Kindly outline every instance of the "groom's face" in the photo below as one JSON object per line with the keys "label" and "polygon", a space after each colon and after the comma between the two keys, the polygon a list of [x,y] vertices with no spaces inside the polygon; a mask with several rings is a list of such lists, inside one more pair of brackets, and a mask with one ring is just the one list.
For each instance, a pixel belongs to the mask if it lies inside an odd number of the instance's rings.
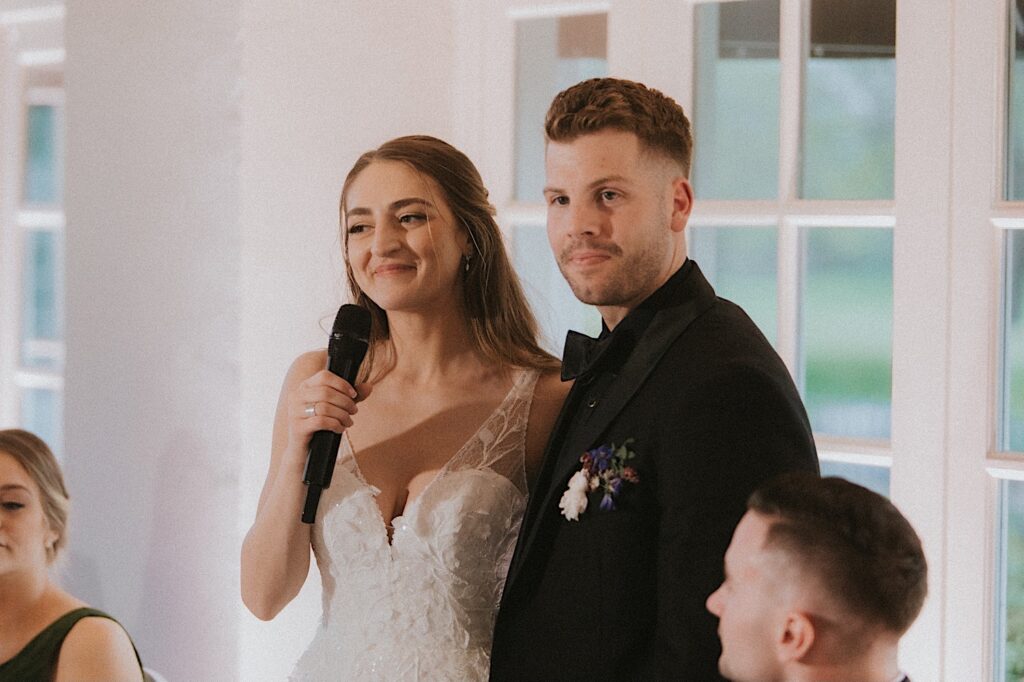
{"label": "groom's face", "polygon": [[644,149],[634,133],[608,129],[560,142],[547,143],[545,192],[549,241],[562,274],[579,300],[599,307],[607,325],[613,328],[627,313],[660,287],[685,259],[684,228],[692,197],[687,181],[674,163]]}

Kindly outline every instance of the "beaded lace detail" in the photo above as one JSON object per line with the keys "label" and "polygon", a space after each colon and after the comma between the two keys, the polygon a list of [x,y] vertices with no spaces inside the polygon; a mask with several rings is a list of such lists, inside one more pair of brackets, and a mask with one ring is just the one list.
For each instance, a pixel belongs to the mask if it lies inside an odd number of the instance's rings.
{"label": "beaded lace detail", "polygon": [[323,618],[315,638],[291,675],[291,680],[487,680],[494,620],[526,503],[525,436],[537,371],[524,371],[518,376],[510,393],[421,493],[407,505],[402,516],[394,518],[391,543],[375,497],[379,492],[361,476],[348,439],[343,438],[331,487],[324,491],[311,541],[323,582]]}

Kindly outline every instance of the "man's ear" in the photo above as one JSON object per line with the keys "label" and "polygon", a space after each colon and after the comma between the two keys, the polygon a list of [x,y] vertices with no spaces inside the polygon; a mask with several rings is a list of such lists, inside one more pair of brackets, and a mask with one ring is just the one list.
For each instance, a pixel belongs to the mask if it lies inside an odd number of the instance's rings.
{"label": "man's ear", "polygon": [[685,228],[692,209],[693,199],[693,190],[688,180],[685,177],[679,176],[673,179],[672,190],[672,214],[671,229],[675,232],[682,232]]}
{"label": "man's ear", "polygon": [[779,659],[781,663],[797,662],[803,660],[814,644],[816,634],[813,622],[807,615],[801,612],[795,611],[787,614],[782,628],[779,634],[777,644]]}

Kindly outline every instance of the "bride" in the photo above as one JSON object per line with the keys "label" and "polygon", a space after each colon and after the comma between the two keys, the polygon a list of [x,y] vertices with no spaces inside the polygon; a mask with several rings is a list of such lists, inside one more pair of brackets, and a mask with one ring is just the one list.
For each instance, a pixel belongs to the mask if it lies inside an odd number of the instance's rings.
{"label": "bride", "polygon": [[[322,626],[291,676],[301,680],[481,680],[487,678],[493,622],[524,508],[527,490],[568,387],[559,381],[557,360],[539,348],[535,323],[507,257],[480,175],[466,156],[440,139],[424,136],[397,138],[360,157],[344,181],[340,205],[348,281],[357,303],[369,309],[373,319],[370,347],[355,388],[326,370],[326,350],[298,356],[285,378],[275,420],[270,467],[253,524],[242,547],[242,599],[257,618],[271,619],[296,595],[308,575],[311,545],[324,583]],[[322,495],[315,525],[299,522],[306,490],[302,480],[308,441],[316,430],[344,431],[332,484]]]}

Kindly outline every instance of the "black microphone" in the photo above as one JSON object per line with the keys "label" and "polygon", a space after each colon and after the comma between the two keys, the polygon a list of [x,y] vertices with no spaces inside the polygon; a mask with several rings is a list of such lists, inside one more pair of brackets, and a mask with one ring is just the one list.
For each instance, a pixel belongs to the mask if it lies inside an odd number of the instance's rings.
{"label": "black microphone", "polygon": [[[328,370],[354,385],[358,371],[367,351],[371,322],[370,311],[357,305],[345,304],[340,307],[333,326],[328,345]],[[310,524],[314,523],[322,490],[330,485],[341,440],[341,434],[326,430],[314,432],[310,442],[303,480],[308,487],[304,510],[301,519],[303,523]]]}

